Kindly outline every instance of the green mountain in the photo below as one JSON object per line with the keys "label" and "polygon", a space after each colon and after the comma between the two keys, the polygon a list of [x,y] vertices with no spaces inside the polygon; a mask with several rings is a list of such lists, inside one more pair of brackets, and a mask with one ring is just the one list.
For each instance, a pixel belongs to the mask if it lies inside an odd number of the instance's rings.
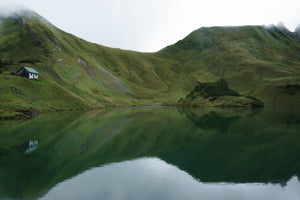
{"label": "green mountain", "polygon": [[[245,96],[253,96],[261,100],[267,105],[300,105],[300,45],[298,32],[293,33],[274,26],[269,27],[257,26],[199,28],[182,40],[155,53],[143,53],[106,47],[85,41],[75,36],[60,30],[32,11],[25,10],[9,17],[0,17],[0,118],[6,118],[24,115],[33,111],[47,111],[88,109],[112,106],[155,105],[176,102],[193,90],[197,82],[214,82],[222,78],[226,79],[230,88]],[[36,69],[39,73],[39,81],[33,81],[15,75],[16,71],[24,65]]]}

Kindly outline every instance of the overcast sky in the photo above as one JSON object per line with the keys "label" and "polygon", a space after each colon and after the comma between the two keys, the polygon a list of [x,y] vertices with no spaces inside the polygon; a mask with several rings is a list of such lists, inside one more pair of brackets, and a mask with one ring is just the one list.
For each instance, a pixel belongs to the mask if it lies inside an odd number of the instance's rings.
{"label": "overcast sky", "polygon": [[157,51],[182,39],[192,31],[203,26],[253,25],[261,25],[276,24],[281,21],[286,25],[286,27],[293,31],[300,22],[300,0],[0,0],[0,6],[6,9],[8,5],[22,5],[36,12],[44,17],[57,27],[84,39],[93,42],[107,46],[140,51],[147,52]]}

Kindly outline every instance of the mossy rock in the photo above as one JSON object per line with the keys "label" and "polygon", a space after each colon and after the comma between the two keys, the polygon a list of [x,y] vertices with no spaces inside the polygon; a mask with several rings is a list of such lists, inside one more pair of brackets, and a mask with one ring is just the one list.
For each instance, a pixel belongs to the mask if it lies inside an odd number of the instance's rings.
{"label": "mossy rock", "polygon": [[203,106],[212,106],[233,107],[256,106],[264,106],[264,103],[254,97],[248,96],[241,96],[235,91],[229,88],[227,83],[225,79],[222,79],[214,83],[212,82],[207,83],[207,82],[202,83],[198,82],[193,91],[188,94],[185,99],[181,98],[178,102],[178,105],[185,106],[192,106],[196,107]]}

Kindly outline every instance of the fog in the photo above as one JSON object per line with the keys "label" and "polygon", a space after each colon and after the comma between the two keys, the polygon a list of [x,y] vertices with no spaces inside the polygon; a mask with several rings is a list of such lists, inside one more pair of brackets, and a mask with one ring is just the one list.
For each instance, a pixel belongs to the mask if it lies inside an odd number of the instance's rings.
{"label": "fog", "polygon": [[[276,24],[281,21],[285,24],[287,28],[293,31],[300,22],[300,0],[270,1],[255,0],[249,1],[227,0],[229,1],[217,0],[206,1],[198,0],[154,0],[150,1],[142,0],[112,0],[108,1],[100,0],[87,0],[83,1],[75,0],[53,0],[49,1],[33,0],[1,0],[0,5],[1,8],[0,13],[11,13],[13,9],[23,8],[19,6],[22,6],[29,8],[44,17],[57,27],[73,34],[86,40],[107,46],[147,52],[157,51],[182,39],[194,30],[204,26],[226,26],[249,25],[261,25]],[[13,8],[7,8],[13,4]]]}
{"label": "fog", "polygon": [[27,8],[25,7],[20,5],[12,4],[4,4],[0,3],[0,17],[8,17],[13,15],[18,14],[22,12]]}

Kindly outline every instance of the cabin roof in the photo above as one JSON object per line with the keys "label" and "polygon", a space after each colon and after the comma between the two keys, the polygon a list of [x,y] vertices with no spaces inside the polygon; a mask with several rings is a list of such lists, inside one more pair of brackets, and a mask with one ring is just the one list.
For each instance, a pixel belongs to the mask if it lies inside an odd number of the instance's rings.
{"label": "cabin roof", "polygon": [[31,73],[35,73],[38,74],[38,72],[34,69],[29,67],[23,66],[23,68],[27,70],[27,71]]}

